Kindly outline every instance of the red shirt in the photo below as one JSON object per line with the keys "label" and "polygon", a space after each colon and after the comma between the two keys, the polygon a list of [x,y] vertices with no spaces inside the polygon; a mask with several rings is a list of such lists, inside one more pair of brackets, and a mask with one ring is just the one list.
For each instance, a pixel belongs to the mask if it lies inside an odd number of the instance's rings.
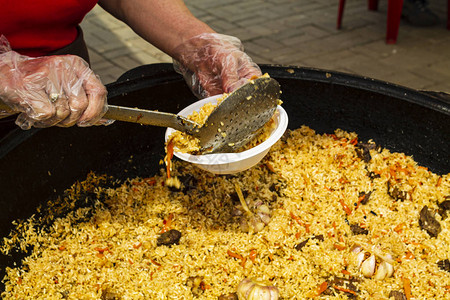
{"label": "red shirt", "polygon": [[68,45],[74,41],[77,36],[77,25],[79,25],[84,17],[96,4],[98,0],[0,0],[0,35],[3,34],[8,40],[13,50],[22,54],[35,57],[45,55]]}

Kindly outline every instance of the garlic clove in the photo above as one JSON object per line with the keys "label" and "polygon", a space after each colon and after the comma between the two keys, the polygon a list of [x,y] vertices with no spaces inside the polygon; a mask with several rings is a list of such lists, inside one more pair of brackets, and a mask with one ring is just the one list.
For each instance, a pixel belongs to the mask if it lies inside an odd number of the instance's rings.
{"label": "garlic clove", "polygon": [[259,212],[258,214],[257,212],[258,217],[260,218],[263,223],[267,225],[270,221],[271,218],[270,215],[263,213]]}
{"label": "garlic clove", "polygon": [[254,232],[257,232],[255,233],[262,231],[264,229],[265,225],[263,222],[259,222],[257,221],[252,224],[253,226]]}
{"label": "garlic clove", "polygon": [[374,255],[372,254],[371,253],[370,257],[365,260],[361,265],[361,270],[362,274],[366,277],[370,277],[373,276],[375,270],[376,260]]}
{"label": "garlic clove", "polygon": [[264,204],[263,204],[259,206],[257,210],[259,212],[265,214],[270,215],[270,210],[268,206]]}
{"label": "garlic clove", "polygon": [[385,279],[388,271],[386,264],[388,264],[384,261],[382,262],[381,262],[379,266],[373,277],[376,280],[381,280]]}
{"label": "garlic clove", "polygon": [[362,262],[363,263],[365,255],[364,251],[358,253],[356,258],[357,264],[358,269],[360,267],[361,267]]}
{"label": "garlic clove", "polygon": [[387,262],[384,263],[386,263],[386,267],[387,271],[385,279],[386,278],[388,278],[392,276],[394,272],[394,270],[393,265]]}

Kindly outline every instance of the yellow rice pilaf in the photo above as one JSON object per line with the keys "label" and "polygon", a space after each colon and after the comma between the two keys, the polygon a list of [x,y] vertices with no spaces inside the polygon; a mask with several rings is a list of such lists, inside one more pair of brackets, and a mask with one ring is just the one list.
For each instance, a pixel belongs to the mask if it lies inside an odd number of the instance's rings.
{"label": "yellow rice pilaf", "polygon": [[[440,214],[438,205],[450,196],[450,174],[437,175],[418,165],[412,157],[382,149],[370,149],[371,159],[367,162],[358,155],[356,134],[338,130],[333,134],[318,134],[304,126],[289,133],[276,144],[258,166],[236,175],[218,176],[207,173],[178,160],[173,171],[183,184],[179,190],[164,186],[165,172],[146,178],[134,178],[114,188],[96,187],[95,192],[102,195],[93,207],[78,208],[55,220],[47,230],[40,230],[32,218],[21,226],[22,230],[14,236],[3,241],[2,250],[6,254],[14,247],[31,248],[22,266],[8,269],[2,299],[216,299],[221,295],[235,292],[239,282],[246,278],[258,278],[278,287],[281,299],[348,299],[388,299],[392,291],[403,293],[408,299],[450,299],[450,273],[439,267],[438,262],[450,259],[450,218]],[[395,273],[382,281],[364,277],[354,261],[353,248],[362,245],[366,249],[391,254]],[[239,185],[248,203],[263,202],[271,208],[271,220],[262,231],[249,233],[241,230],[240,207],[235,195],[235,184]],[[442,228],[436,238],[419,226],[419,213],[425,205],[432,211]],[[178,244],[157,246],[157,237],[171,228],[182,233]],[[201,278],[200,288],[193,291],[188,278]],[[356,234],[350,229],[355,223],[366,233]],[[361,202],[362,196],[370,193],[370,198]],[[388,191],[396,188],[398,197]],[[342,284],[346,280],[355,286]]]}

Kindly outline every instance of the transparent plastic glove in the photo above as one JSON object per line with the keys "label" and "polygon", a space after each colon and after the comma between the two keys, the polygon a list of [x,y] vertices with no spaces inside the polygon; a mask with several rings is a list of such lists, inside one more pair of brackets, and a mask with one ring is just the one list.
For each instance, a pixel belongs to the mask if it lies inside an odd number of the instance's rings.
{"label": "transparent plastic glove", "polygon": [[199,98],[203,98],[223,93],[228,93],[233,91],[247,82],[251,77],[262,75],[260,69],[244,51],[243,45],[238,38],[231,36],[214,33],[205,33],[196,36],[188,40],[174,49],[174,57],[178,57],[174,62],[174,67],[177,72],[183,75],[187,83],[195,95]]}
{"label": "transparent plastic glove", "polygon": [[[109,124],[112,122],[100,119],[107,110],[106,96],[107,92],[105,87],[83,59],[77,56],[71,55],[52,56],[33,58],[21,55],[9,48],[9,44],[4,36],[0,36],[0,99],[5,103],[16,113],[20,113],[15,123],[23,129],[29,129],[33,126],[38,128],[54,126],[68,127],[76,124],[83,127],[98,124]],[[11,113],[0,111],[0,116],[10,115]]]}

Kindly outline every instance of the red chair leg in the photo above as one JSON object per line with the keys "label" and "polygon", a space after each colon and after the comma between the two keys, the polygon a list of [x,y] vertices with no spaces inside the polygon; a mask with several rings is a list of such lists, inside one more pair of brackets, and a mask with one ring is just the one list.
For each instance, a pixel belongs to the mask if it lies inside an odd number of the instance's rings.
{"label": "red chair leg", "polygon": [[373,11],[377,11],[378,9],[378,0],[368,0],[368,9]]}
{"label": "red chair leg", "polygon": [[397,39],[400,22],[402,9],[403,5],[403,0],[388,0],[387,22],[386,43],[389,44],[395,44]]}
{"label": "red chair leg", "polygon": [[337,29],[340,29],[341,27],[343,15],[345,4],[345,0],[339,0],[338,16],[337,21]]}

